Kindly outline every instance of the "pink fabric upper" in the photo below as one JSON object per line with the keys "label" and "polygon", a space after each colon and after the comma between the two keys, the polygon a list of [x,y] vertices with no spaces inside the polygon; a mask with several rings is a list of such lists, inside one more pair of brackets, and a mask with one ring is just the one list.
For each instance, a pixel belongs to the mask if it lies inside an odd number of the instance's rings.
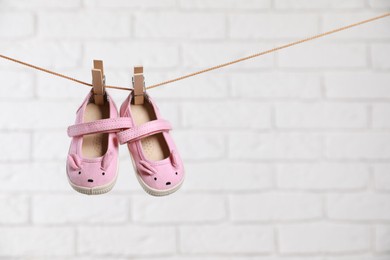
{"label": "pink fabric upper", "polygon": [[[142,126],[134,126],[129,129],[126,130],[119,133],[118,132],[118,136],[120,144],[123,144],[129,142],[135,141],[151,135],[165,131],[171,130],[171,126],[169,122],[165,120],[157,119],[159,120],[154,120],[141,125]],[[129,119],[131,118],[125,117],[121,118],[124,119]]]}
{"label": "pink fabric upper", "polygon": [[[137,173],[146,185],[153,189],[162,191],[172,189],[181,183],[184,177],[184,169],[183,164],[173,140],[169,133],[171,126],[167,121],[162,119],[159,110],[150,97],[146,95],[145,98],[145,102],[150,102],[154,110],[156,116],[156,120],[153,120],[142,125],[136,126],[132,118],[130,103],[133,97],[133,90],[128,97],[123,103],[120,110],[120,116],[126,118],[130,118],[132,126],[128,129],[118,133],[118,138],[122,144],[127,142],[128,148],[134,160],[137,169]],[[170,151],[170,155],[169,157],[159,161],[152,161],[147,159],[144,154],[140,139],[157,133],[161,133],[163,136],[167,144]]]}
{"label": "pink fabric upper", "polygon": [[[68,127],[68,135],[72,138],[67,163],[67,173],[70,181],[75,185],[87,188],[91,188],[103,186],[108,184],[115,180],[117,172],[118,144],[116,133],[120,129],[130,127],[131,121],[124,118],[118,118],[118,112],[114,102],[107,92],[107,101],[109,104],[109,118],[86,123],[83,122],[84,114],[87,104],[90,103],[93,93],[89,91],[89,93],[77,111],[75,125]],[[95,158],[87,158],[83,157],[82,152],[83,135],[94,133],[108,133],[108,147],[106,152],[103,156]]]}

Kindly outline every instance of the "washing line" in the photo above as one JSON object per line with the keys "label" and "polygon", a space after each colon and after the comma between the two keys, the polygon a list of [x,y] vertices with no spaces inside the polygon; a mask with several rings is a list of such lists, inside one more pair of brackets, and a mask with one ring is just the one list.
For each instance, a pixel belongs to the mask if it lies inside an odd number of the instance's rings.
{"label": "washing line", "polygon": [[[320,38],[342,31],[355,27],[377,20],[390,16],[390,12],[377,16],[341,27],[325,32],[318,34],[299,40],[288,43],[265,51],[260,52],[244,57],[224,63],[198,71],[169,80],[164,81],[156,84],[151,85],[146,87],[146,89],[150,89],[165,85],[198,75],[222,68],[241,62],[248,60],[284,49],[307,42]],[[34,65],[17,59],[0,54],[0,58],[2,58],[22,65],[56,76],[87,86],[92,87],[92,84],[74,78],[57,72]],[[105,88],[110,88],[124,90],[132,90],[129,88],[118,86],[114,86],[106,85]]]}

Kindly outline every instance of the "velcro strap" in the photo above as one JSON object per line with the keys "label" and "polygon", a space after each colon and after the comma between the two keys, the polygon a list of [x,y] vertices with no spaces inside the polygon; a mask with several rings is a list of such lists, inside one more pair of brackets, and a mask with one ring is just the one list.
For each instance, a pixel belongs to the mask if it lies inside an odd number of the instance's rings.
{"label": "velcro strap", "polygon": [[169,122],[168,121],[159,119],[160,120],[153,120],[139,126],[135,126],[124,131],[117,133],[117,136],[120,143],[121,144],[138,140],[144,137],[152,135],[158,133],[171,130],[172,128]]}
{"label": "velcro strap", "polygon": [[132,122],[130,118],[126,117],[119,117],[117,118],[113,118],[97,120],[92,122],[82,123],[73,125],[68,127],[68,136],[70,137],[79,136],[98,133],[111,132],[119,131],[120,129],[129,128],[132,126]]}

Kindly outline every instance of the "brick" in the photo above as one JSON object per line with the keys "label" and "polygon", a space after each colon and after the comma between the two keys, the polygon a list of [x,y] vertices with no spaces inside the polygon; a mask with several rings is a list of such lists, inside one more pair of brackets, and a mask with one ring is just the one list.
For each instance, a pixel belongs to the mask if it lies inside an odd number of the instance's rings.
{"label": "brick", "polygon": [[[37,88],[36,92],[39,99],[45,101],[53,99],[64,101],[74,100],[77,104],[81,105],[84,97],[86,97],[91,88],[68,80],[63,79],[59,79],[58,77],[49,76],[46,74],[36,74],[36,82]],[[86,70],[79,70],[66,70],[62,71],[62,73],[70,76],[77,79],[87,82],[91,82],[91,72]],[[74,115],[75,110],[70,112]]]}
{"label": "brick", "polygon": [[[223,196],[206,194],[204,195],[199,194],[191,195],[180,194],[169,198],[163,198],[157,201],[155,198],[147,197],[143,195],[133,197],[132,204],[133,220],[137,222],[154,223],[183,223],[187,222],[191,223],[200,222],[208,222],[212,221],[216,222],[225,219],[225,199]],[[189,208],[188,205],[192,205]]]}
{"label": "brick", "polygon": [[47,160],[60,159],[66,161],[71,140],[67,135],[65,128],[64,130],[60,132],[54,131],[56,132],[50,131],[51,132],[45,131],[35,132],[33,136],[33,146],[32,155],[34,159],[43,160]]}
{"label": "brick", "polygon": [[[203,256],[195,255],[196,256],[186,254],[186,255],[171,256],[151,257],[143,258],[145,257],[135,258],[131,259],[134,260],[184,260],[182,259],[189,260],[199,260],[201,256],[202,260],[280,260],[280,258],[272,256],[267,256],[247,255],[243,254],[237,255],[238,254],[226,255],[214,255],[216,256],[208,255],[201,255]],[[322,260],[324,259],[314,258],[286,258],[289,260]],[[382,259],[385,260],[387,259]]]}
{"label": "brick", "polygon": [[387,191],[390,190],[390,164],[385,164],[387,163],[383,164],[377,164],[373,166],[374,171],[375,185],[376,189],[381,190]]}
{"label": "brick", "polygon": [[[115,16],[108,12],[100,12],[72,12],[66,13],[60,12],[40,13],[38,17],[39,35],[48,38],[63,38],[67,39],[78,38],[76,39],[85,38],[98,38],[96,39],[105,38],[122,38],[130,36],[131,26],[130,16],[127,14],[116,13]],[[72,20],[72,24],[68,22]],[[91,28],[99,28],[94,30]]]}
{"label": "brick", "polygon": [[329,8],[336,9],[344,9],[361,8],[365,7],[365,1],[363,0],[349,0],[345,1],[331,0],[319,0],[315,1],[307,0],[274,0],[276,9],[281,9],[321,9]]}
{"label": "brick", "polygon": [[377,104],[373,104],[372,107],[372,123],[373,127],[380,128],[390,128],[390,104],[384,104],[386,103],[380,104],[381,103]]}
{"label": "brick", "polygon": [[272,228],[249,225],[243,226],[204,226],[184,227],[180,228],[180,240],[181,252],[186,253],[215,253],[232,254],[243,253],[248,254],[273,252],[274,248],[274,237]]}
{"label": "brick", "polygon": [[[0,147],[3,149],[0,149],[0,161],[14,161],[26,160],[30,159],[31,137],[29,133],[0,133]],[[5,111],[7,110],[2,110]]]}
{"label": "brick", "polygon": [[[128,160],[130,155],[127,145],[120,145],[119,148],[119,159],[125,163],[126,163],[126,166],[130,166],[133,167],[132,164],[132,162],[131,161],[129,165],[128,162],[129,164]],[[121,167],[120,164],[119,167]]]}
{"label": "brick", "polygon": [[388,255],[370,255],[362,253],[362,254],[357,253],[346,256],[338,256],[328,257],[324,259],[327,260],[386,260],[388,259]]}
{"label": "brick", "polygon": [[254,191],[268,189],[273,186],[273,179],[274,173],[272,168],[270,165],[255,163],[235,163],[224,161],[220,162],[196,163],[186,163],[185,167],[186,171],[186,182],[182,189],[193,191],[206,191],[210,190],[215,191]]}
{"label": "brick", "polygon": [[327,213],[329,217],[333,219],[352,220],[390,220],[390,206],[389,201],[390,195],[386,194],[380,194],[370,193],[364,192],[366,193],[352,194],[332,194],[328,195],[327,200]]}
{"label": "brick", "polygon": [[[98,58],[104,60],[107,68],[118,68],[122,69],[125,68],[132,73],[130,69],[130,64],[142,64],[146,68],[169,68],[178,65],[178,48],[175,44],[157,43],[151,42],[145,43],[117,41],[118,42],[91,42],[85,43],[84,64],[90,64],[92,60]],[[131,62],[129,61],[129,57],[131,57]]]}
{"label": "brick", "polygon": [[[271,128],[271,108],[269,105],[261,104],[258,102],[243,102],[237,101],[235,102],[227,101],[219,102],[216,101],[208,103],[190,102],[183,103],[181,112],[183,125],[186,127],[207,128],[230,128],[228,129],[241,128],[250,129],[267,128]],[[259,116],[253,117],[254,113]]]}
{"label": "brick", "polygon": [[369,6],[376,8],[383,8],[390,7],[390,3],[386,0],[369,0]]}
{"label": "brick", "polygon": [[65,160],[58,163],[50,163],[46,162],[42,163],[14,163],[0,164],[0,180],[2,184],[2,191],[9,192],[18,192],[18,193],[34,191],[52,192],[65,191],[71,192],[72,189],[69,185],[66,178],[66,173]]}
{"label": "brick", "polygon": [[351,189],[355,189],[367,187],[370,176],[369,168],[365,164],[349,163],[289,163],[285,164],[279,164],[277,167],[277,179],[278,187],[282,188],[291,189],[323,190],[333,190],[338,189],[342,190]]}
{"label": "brick", "polygon": [[346,133],[344,134],[329,134],[326,139],[326,156],[330,158],[337,158],[360,159],[386,159],[390,157],[390,135],[386,133]]}
{"label": "brick", "polygon": [[[56,258],[53,260],[128,260],[128,258],[122,257],[111,257],[109,256],[105,257],[101,257],[83,256],[74,256],[76,257],[66,258]],[[133,259],[135,259],[134,257]]]}
{"label": "brick", "polygon": [[230,197],[230,205],[231,217],[233,221],[238,221],[242,222],[247,221],[264,221],[287,220],[305,220],[319,218],[322,216],[322,203],[319,195],[303,193],[270,192],[271,193],[252,194],[234,195]]}
{"label": "brick", "polygon": [[229,9],[236,10],[240,9],[245,10],[266,9],[271,7],[271,0],[243,0],[239,2],[232,0],[217,0],[213,1],[203,0],[194,0],[190,1],[186,0],[179,0],[180,6],[186,9],[201,9],[199,10],[216,9],[218,10],[223,9]]}
{"label": "brick", "polygon": [[154,98],[154,100],[158,105],[159,110],[164,119],[170,120],[169,121],[173,127],[173,129],[176,129],[180,124],[179,114],[181,113],[179,104],[175,102],[171,102],[163,101],[157,98]]}
{"label": "brick", "polygon": [[79,228],[78,253],[92,256],[107,255],[116,256],[153,255],[170,254],[174,253],[176,249],[175,240],[175,230],[171,227],[152,227],[124,226],[123,225],[118,227],[83,227]]}
{"label": "brick", "polygon": [[77,8],[81,6],[81,0],[69,0],[60,2],[48,0],[21,0],[17,1],[9,0],[2,0],[2,7],[5,8],[27,9],[36,10],[38,7],[40,10],[45,9],[58,9],[62,10],[67,9],[72,9]]}
{"label": "brick", "polygon": [[71,256],[74,252],[74,242],[75,237],[72,228],[54,227],[0,227],[0,251],[0,256],[14,257],[53,256]]}
{"label": "brick", "polygon": [[[8,56],[28,62],[39,66],[51,69],[55,69],[74,68],[78,66],[80,62],[81,52],[81,45],[77,43],[41,41],[36,41],[26,40],[17,42],[12,41],[12,43],[4,42],[0,43],[0,47],[2,50],[2,54]],[[15,68],[15,64],[9,62],[0,63],[0,67],[11,68],[9,67]]]}
{"label": "brick", "polygon": [[131,191],[144,192],[142,187],[140,186],[135,174],[135,173],[128,149],[125,145],[120,146],[120,150],[121,149],[119,153],[120,155],[118,175],[118,178],[116,184],[113,189],[112,192],[127,192]]}
{"label": "brick", "polygon": [[51,195],[52,196],[42,195],[33,196],[32,203],[32,221],[36,224],[49,224],[82,223],[124,223],[128,218],[129,212],[128,214],[129,203],[125,197],[115,196],[109,196],[94,198],[83,196]]}
{"label": "brick", "polygon": [[176,0],[159,0],[161,1],[147,0],[140,1],[132,0],[113,0],[109,1],[101,0],[84,0],[84,4],[89,7],[115,8],[122,10],[124,9],[122,8],[128,8],[129,10],[136,9],[158,9],[171,8],[175,7],[176,2],[174,1]]}
{"label": "brick", "polygon": [[[2,120],[0,123],[0,128],[5,129],[20,129],[24,130],[37,129],[61,129],[66,136],[66,128],[70,125],[74,123],[76,110],[80,104],[68,102],[63,102],[60,104],[57,102],[31,101],[15,102],[6,101],[0,103],[0,110],[5,111],[12,111],[12,113],[6,113],[2,115]],[[52,116],[47,113],[51,110]]]}
{"label": "brick", "polygon": [[390,252],[390,226],[388,225],[379,225],[375,227],[375,251],[383,253],[388,252],[386,253]]}
{"label": "brick", "polygon": [[224,37],[226,33],[225,23],[225,19],[224,15],[216,14],[186,13],[174,12],[165,13],[143,13],[135,16],[135,37],[140,38],[168,38],[199,39],[219,39]]}
{"label": "brick", "polygon": [[0,15],[1,19],[0,26],[0,38],[7,39],[17,38],[24,37],[32,36],[34,33],[34,16],[29,13],[12,13],[2,12]]}
{"label": "brick", "polygon": [[285,254],[290,253],[298,254],[331,253],[344,253],[367,250],[370,248],[370,228],[363,225],[339,224],[334,224],[322,222],[317,223],[309,223],[293,225],[283,225],[278,228],[280,251]]}
{"label": "brick", "polygon": [[[224,74],[220,73],[215,75],[209,75],[206,77],[201,77],[189,78],[184,82],[179,82],[170,84],[168,88],[161,87],[153,89],[153,96],[158,98],[170,100],[175,99],[185,100],[186,99],[190,100],[199,99],[207,99],[224,98],[228,97],[229,93],[228,84],[228,76]],[[170,73],[168,77],[167,75],[161,76],[155,80],[151,81],[148,74],[148,82],[152,83],[156,83],[161,81],[165,79],[177,77],[179,75],[191,73],[188,71],[179,71],[181,72]]]}
{"label": "brick", "polygon": [[[229,17],[230,26],[229,35],[232,38],[257,39],[293,38],[302,37],[312,34],[318,33],[319,19],[317,15],[289,14],[264,14],[260,15],[256,14],[236,14]],[[282,22],[287,21],[289,22]]]}
{"label": "brick", "polygon": [[[183,65],[187,68],[203,68],[210,66],[214,66],[219,63],[227,62],[237,58],[241,58],[263,50],[272,48],[272,45],[268,44],[239,43],[187,43],[182,45],[182,53]],[[261,57],[263,58],[255,60],[249,62],[244,62],[239,64],[239,65],[228,68],[232,70],[236,67],[241,69],[252,68],[272,68],[274,65],[274,56],[272,54]]]}
{"label": "brick", "polygon": [[2,90],[0,93],[0,99],[28,99],[33,97],[34,93],[34,78],[31,73],[2,70],[0,73],[0,77],[3,81]]}
{"label": "brick", "polygon": [[181,155],[184,160],[209,160],[221,158],[225,155],[226,145],[225,139],[223,135],[209,132],[204,132],[174,131],[173,134],[174,139],[179,151],[180,151]]}
{"label": "brick", "polygon": [[234,74],[231,76],[232,92],[232,96],[247,99],[258,98],[300,98],[304,99],[309,98],[317,98],[321,96],[321,91],[320,76],[308,73],[296,73],[274,72],[266,72],[253,74],[247,73]]}
{"label": "brick", "polygon": [[372,65],[374,68],[383,69],[389,69],[390,67],[390,44],[386,43],[379,43],[375,44],[371,44],[371,55]]}
{"label": "brick", "polygon": [[282,68],[319,68],[326,69],[333,68],[331,69],[342,68],[359,68],[366,67],[367,63],[366,57],[367,53],[365,46],[363,44],[351,43],[335,44],[337,43],[323,43],[313,42],[291,48],[285,52],[281,52],[277,53],[278,65]]}
{"label": "brick", "polygon": [[28,221],[29,211],[28,201],[25,196],[15,195],[0,195],[0,224],[16,224],[25,223]]}
{"label": "brick", "polygon": [[[387,18],[382,20],[377,22],[378,23],[365,24],[358,27],[352,28],[341,33],[331,36],[335,39],[390,39],[390,22]],[[338,27],[353,23],[373,17],[378,15],[378,13],[366,13],[332,13],[323,15],[323,31],[327,31]]]}
{"label": "brick", "polygon": [[[202,260],[280,260],[280,258],[271,256],[261,256],[243,255],[245,254],[240,255],[236,255],[232,254],[234,255],[224,255],[226,256],[216,255],[214,256],[210,255],[194,256],[190,255],[180,256],[162,256],[160,257],[134,258],[134,260],[184,260],[182,259],[189,260],[200,260],[200,256]],[[312,258],[308,259],[304,258],[285,258],[288,260],[321,260],[323,259]],[[382,259],[385,260],[387,259]]]}
{"label": "brick", "polygon": [[390,80],[390,76],[388,73],[374,72],[344,72],[342,73],[330,73],[326,74],[325,78],[326,96],[334,98],[362,98],[366,99],[371,98],[386,98],[390,97],[390,89],[386,83]]}
{"label": "brick", "polygon": [[320,137],[315,134],[282,133],[269,134],[247,133],[238,133],[229,135],[229,157],[237,159],[284,159],[311,159],[318,158],[321,153],[321,146]]}
{"label": "brick", "polygon": [[367,105],[361,104],[330,103],[320,102],[300,103],[280,103],[276,105],[275,114],[276,119],[275,123],[277,127],[284,128],[361,128],[367,126],[368,122],[368,109]]}

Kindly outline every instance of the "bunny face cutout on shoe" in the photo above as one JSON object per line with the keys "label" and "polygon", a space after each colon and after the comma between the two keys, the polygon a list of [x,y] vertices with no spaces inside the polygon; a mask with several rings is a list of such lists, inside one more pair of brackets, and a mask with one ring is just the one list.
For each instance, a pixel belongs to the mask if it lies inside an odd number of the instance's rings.
{"label": "bunny face cutout on shoe", "polygon": [[[106,184],[115,181],[116,175],[117,162],[114,159],[112,153],[108,153],[102,157],[104,158],[88,159],[82,159],[76,154],[72,154],[68,155],[68,175],[69,181],[73,184],[77,186],[83,187],[90,188],[98,187]],[[95,160],[100,159],[102,160]]]}
{"label": "bunny face cutout on shoe", "polygon": [[160,191],[169,190],[180,185],[183,180],[184,172],[181,166],[177,163],[178,159],[175,155],[175,151],[171,151],[170,157],[164,160],[157,162],[149,162],[145,160],[140,160],[137,165],[138,172],[141,174],[141,178],[143,182],[151,188]]}

